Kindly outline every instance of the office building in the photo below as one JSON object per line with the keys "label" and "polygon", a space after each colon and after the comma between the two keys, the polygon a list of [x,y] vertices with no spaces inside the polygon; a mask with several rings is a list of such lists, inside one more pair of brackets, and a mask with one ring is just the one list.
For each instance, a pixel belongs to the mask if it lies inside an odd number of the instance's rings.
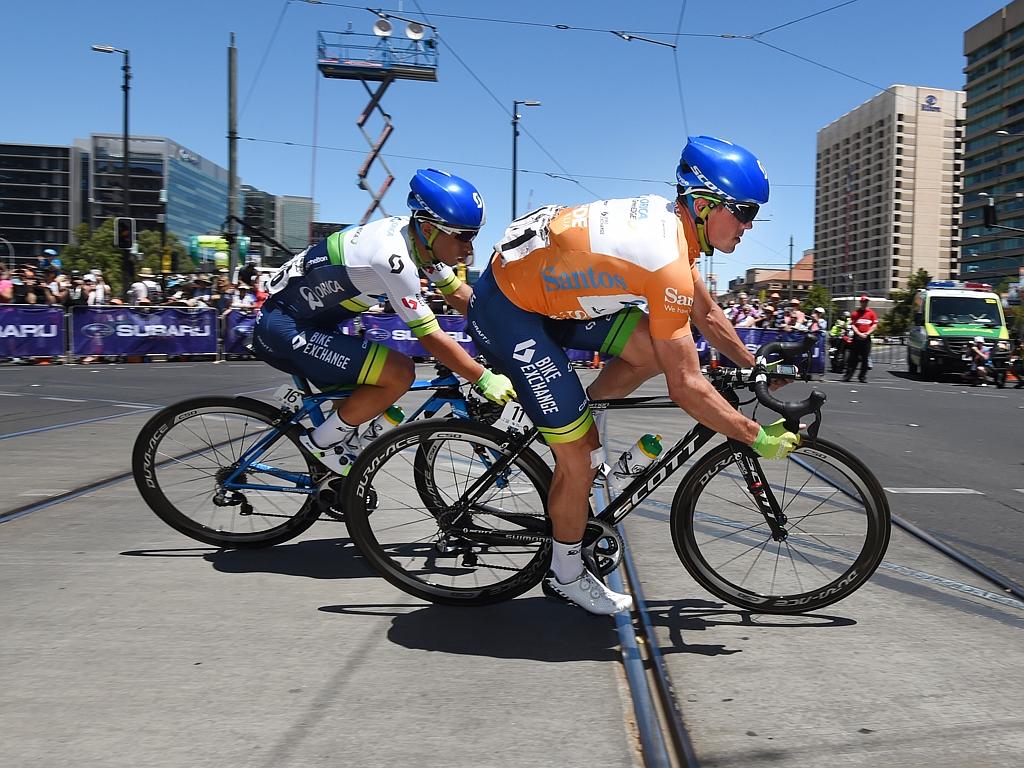
{"label": "office building", "polygon": [[316,215],[313,200],[308,197],[281,195],[276,198],[275,220],[276,224],[276,238],[282,245],[295,252],[301,251],[311,243],[312,223]]}
{"label": "office building", "polygon": [[3,143],[0,147],[0,259],[5,263],[15,262],[20,263],[33,259],[47,248],[61,249],[74,241],[74,230],[81,218],[83,166],[81,153],[75,147]]}
{"label": "office building", "polygon": [[[132,136],[129,140],[129,176],[131,217],[137,219],[137,230],[159,230],[164,227],[185,243],[192,235],[220,233],[227,215],[228,174],[225,169],[168,138]],[[86,219],[96,228],[109,218],[123,215],[122,176],[122,137],[117,134],[93,134],[90,138],[76,140],[76,146],[88,156]]]}
{"label": "office building", "polygon": [[994,202],[1000,225],[1024,229],[1024,0],[1016,0],[967,30],[964,35],[966,111],[966,143],[964,156],[962,261],[959,276],[966,279],[982,280],[996,286],[1008,279],[1016,282],[1020,267],[1024,267],[1024,232],[987,228],[983,223],[982,210],[990,201]]}
{"label": "office building", "polygon": [[311,240],[314,244],[327,237],[331,234],[351,226],[350,224],[331,222],[314,221],[312,224],[312,236]]}
{"label": "office building", "polygon": [[865,292],[881,299],[894,290],[905,289],[910,276],[922,268],[935,278],[946,278],[956,271],[959,256],[958,187],[961,172],[964,111],[964,92],[896,84],[817,132],[814,282],[826,286],[833,296],[847,296]]}
{"label": "office building", "polygon": [[268,193],[249,185],[241,185],[242,199],[242,218],[255,229],[247,229],[244,233],[251,238],[249,253],[260,257],[262,263],[267,264],[273,263],[274,248],[257,230],[269,237],[276,239],[276,197]]}

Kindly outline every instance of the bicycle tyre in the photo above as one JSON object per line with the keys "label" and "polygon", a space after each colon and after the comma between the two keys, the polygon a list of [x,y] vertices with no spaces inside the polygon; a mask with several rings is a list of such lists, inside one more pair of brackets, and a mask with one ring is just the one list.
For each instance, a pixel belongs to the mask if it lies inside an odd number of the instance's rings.
{"label": "bicycle tyre", "polygon": [[[191,419],[205,416],[222,417],[251,418],[269,427],[282,416],[280,410],[264,402],[244,397],[208,396],[185,400],[162,409],[145,424],[136,439],[132,456],[133,475],[140,494],[155,514],[173,529],[200,542],[223,548],[255,548],[271,546],[294,538],[309,528],[320,517],[314,494],[307,495],[299,508],[292,515],[275,513],[273,517],[286,517],[283,522],[263,529],[241,532],[226,530],[219,525],[200,522],[184,511],[171,499],[160,482],[161,469],[185,457],[199,456],[199,448],[190,450],[186,444],[170,448],[178,457],[160,451],[162,443],[174,427]],[[296,427],[283,434],[285,439],[291,441],[304,462],[306,471],[313,477],[319,469],[298,443]],[[219,450],[224,444],[215,442],[211,436],[209,448],[212,454],[207,459],[215,464],[225,458]],[[227,442],[245,440],[245,433],[234,437],[228,432]],[[230,513],[215,513],[226,516]]]}
{"label": "bicycle tyre", "polygon": [[[719,494],[718,501],[701,501],[700,496],[737,461],[733,446],[726,442],[705,454],[683,478],[672,502],[671,525],[673,540],[678,556],[689,573],[703,588],[728,603],[756,613],[795,614],[819,610],[850,595],[866,582],[883,560],[890,536],[891,516],[886,495],[874,475],[861,461],[839,446],[819,438],[813,446],[803,444],[790,457],[800,470],[811,466],[807,476],[833,482],[834,492],[806,485],[789,495],[789,468],[786,462],[762,462],[760,466],[774,465],[779,469],[765,474],[777,499],[791,500],[784,510],[795,518],[806,504],[812,510],[791,525],[792,536],[784,542],[771,542],[769,529],[759,514],[740,513],[741,522],[725,521],[702,511],[698,520],[698,508],[731,509],[745,492],[755,512],[757,508],[741,480],[731,479],[731,499]],[[778,560],[784,545],[789,553],[802,537],[810,555],[801,554],[802,560],[790,557],[790,565],[801,587],[797,565],[804,569],[809,565],[824,575],[823,567],[840,574],[811,589],[781,593],[745,587],[719,572],[729,566],[737,572],[748,565],[740,560],[746,545],[748,553],[760,549],[748,567],[747,577],[757,568],[759,558],[772,546],[776,546],[775,570],[772,574],[772,587],[779,570]],[[831,537],[846,536],[843,525],[848,530],[864,529],[864,542],[855,553],[833,546]],[[836,512],[851,512],[849,516],[827,518],[834,527],[827,533],[811,533],[801,528],[807,518],[816,518],[815,525]],[[728,531],[720,536],[712,537],[703,549],[698,541],[696,526]],[[712,546],[720,547],[722,561],[717,568],[706,560]],[[835,511],[820,511],[826,501],[838,496],[838,505]],[[781,472],[786,479],[778,486],[775,481]],[[765,542],[758,548],[759,535]],[[767,570],[768,559],[761,569]]]}
{"label": "bicycle tyre", "polygon": [[[535,551],[522,553],[522,566],[500,566],[500,570],[514,573],[491,584],[480,584],[478,574],[489,573],[489,565],[455,565],[430,550],[442,534],[439,520],[447,502],[455,495],[435,482],[437,475],[434,463],[449,443],[482,446],[490,453],[507,455],[508,434],[488,426],[465,420],[426,420],[404,425],[392,430],[364,450],[353,465],[344,488],[344,506],[349,536],[369,563],[385,580],[408,594],[432,602],[451,605],[480,606],[510,599],[538,585],[549,568],[551,552],[547,499],[552,470],[529,447],[518,455],[509,471],[517,478],[518,490],[532,490],[538,498],[533,516],[544,532],[530,531],[532,536],[543,535],[546,541],[536,544]],[[379,540],[378,531],[405,530],[411,525],[420,525],[428,534],[410,543],[390,544]],[[404,566],[396,557],[407,554],[418,545],[417,557],[425,562],[415,567]],[[391,526],[389,516],[405,512],[411,513],[411,522]],[[472,585],[454,586],[455,570],[472,577]],[[422,472],[425,467],[430,471],[429,481],[415,480],[410,475]],[[429,580],[443,575],[451,576],[453,584],[445,585]],[[387,490],[374,484],[379,474],[388,481]],[[469,480],[464,478],[461,485],[457,478],[451,487],[464,489]],[[518,491],[511,492],[513,506],[518,504]],[[508,509],[510,518],[522,514]],[[511,542],[508,546],[518,548],[527,546]],[[471,458],[464,458],[462,464],[472,464]],[[503,491],[495,490],[496,497],[502,497]],[[393,460],[396,468],[387,468]],[[486,518],[486,510],[478,515]]]}

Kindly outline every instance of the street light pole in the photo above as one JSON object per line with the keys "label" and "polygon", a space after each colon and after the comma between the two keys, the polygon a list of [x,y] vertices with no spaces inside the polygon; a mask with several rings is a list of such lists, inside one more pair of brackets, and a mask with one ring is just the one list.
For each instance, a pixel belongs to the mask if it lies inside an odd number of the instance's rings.
{"label": "street light pole", "polygon": [[517,110],[520,105],[527,106],[541,106],[541,102],[530,100],[514,100],[513,104],[512,119],[513,138],[512,149],[512,219],[514,220],[517,216],[517,141],[519,133],[518,128],[518,123],[521,117]]}
{"label": "street light pole", "polygon": [[[130,167],[129,124],[129,99],[131,74],[129,50],[116,48],[109,45],[91,45],[93,51],[104,53],[121,53],[123,57],[123,120],[122,143],[122,184],[123,188],[122,197],[122,215],[127,218],[131,218],[130,197]],[[126,289],[134,280],[134,263],[129,249],[124,249],[122,253],[122,279]]]}

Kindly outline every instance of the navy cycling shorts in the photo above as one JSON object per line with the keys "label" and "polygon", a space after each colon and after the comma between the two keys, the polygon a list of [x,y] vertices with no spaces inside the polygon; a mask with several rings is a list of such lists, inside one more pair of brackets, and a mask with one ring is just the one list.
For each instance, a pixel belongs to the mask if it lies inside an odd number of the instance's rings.
{"label": "navy cycling shorts", "polygon": [[378,382],[389,352],[387,347],[364,338],[344,334],[338,329],[324,328],[310,323],[297,320],[278,308],[263,308],[255,325],[253,336],[253,347],[259,357],[280,370],[305,377],[322,391]]}
{"label": "navy cycling shorts", "polygon": [[493,365],[510,378],[517,394],[518,400],[533,423],[549,444],[571,442],[583,437],[594,423],[582,383],[574,372],[564,348],[590,350],[616,355],[621,353],[643,313],[638,307],[630,307],[613,314],[587,320],[557,320],[521,309],[505,296],[495,282],[489,267],[475,284],[468,314],[468,329],[478,348]]}

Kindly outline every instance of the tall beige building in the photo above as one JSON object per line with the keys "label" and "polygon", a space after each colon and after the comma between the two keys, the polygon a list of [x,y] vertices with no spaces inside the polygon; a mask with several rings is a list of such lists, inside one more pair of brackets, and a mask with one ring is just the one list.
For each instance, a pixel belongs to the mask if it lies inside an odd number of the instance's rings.
{"label": "tall beige building", "polygon": [[922,268],[935,278],[947,278],[956,271],[959,252],[958,210],[963,146],[964,92],[896,84],[817,132],[814,282],[825,285],[834,296],[846,296],[865,292],[881,299],[894,290],[906,288],[910,275]]}

